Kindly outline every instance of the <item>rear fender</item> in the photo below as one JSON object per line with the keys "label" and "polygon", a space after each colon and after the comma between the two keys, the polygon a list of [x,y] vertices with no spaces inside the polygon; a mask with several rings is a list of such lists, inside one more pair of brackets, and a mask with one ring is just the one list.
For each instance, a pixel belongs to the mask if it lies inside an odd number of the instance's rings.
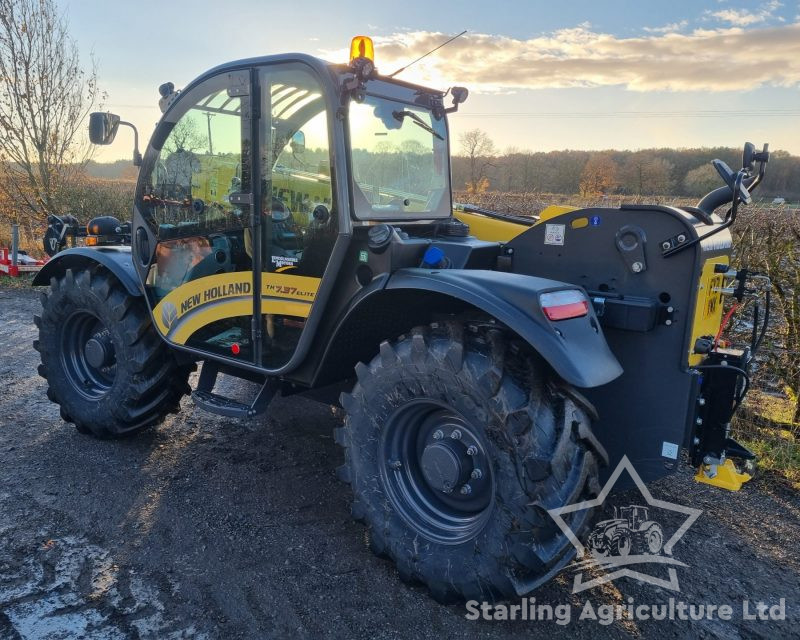
{"label": "rear fender", "polygon": [[453,297],[480,309],[508,327],[535,349],[566,382],[578,387],[596,387],[607,383],[621,375],[622,367],[610,350],[590,303],[588,314],[583,317],[553,322],[547,319],[539,305],[539,294],[547,291],[577,288],[565,283],[536,277],[495,271],[446,269],[440,270],[411,268],[398,270],[390,278],[385,289],[411,289],[431,291]]}
{"label": "rear fender", "polygon": [[100,247],[96,248],[76,247],[61,252],[47,262],[37,274],[32,282],[32,286],[45,286],[49,284],[52,277],[60,277],[69,269],[89,268],[98,264],[106,268],[113,273],[131,296],[139,296],[143,295],[139,285],[138,278],[132,263],[130,247]]}

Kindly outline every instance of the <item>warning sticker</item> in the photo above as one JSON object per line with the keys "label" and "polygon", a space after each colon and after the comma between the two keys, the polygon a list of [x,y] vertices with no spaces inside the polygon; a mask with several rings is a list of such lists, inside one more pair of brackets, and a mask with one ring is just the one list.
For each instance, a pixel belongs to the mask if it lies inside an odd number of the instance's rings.
{"label": "warning sticker", "polygon": [[564,245],[565,233],[565,224],[546,224],[546,229],[544,241],[544,244],[549,245]]}
{"label": "warning sticker", "polygon": [[679,449],[678,444],[665,441],[662,444],[662,457],[674,459],[678,459]]}

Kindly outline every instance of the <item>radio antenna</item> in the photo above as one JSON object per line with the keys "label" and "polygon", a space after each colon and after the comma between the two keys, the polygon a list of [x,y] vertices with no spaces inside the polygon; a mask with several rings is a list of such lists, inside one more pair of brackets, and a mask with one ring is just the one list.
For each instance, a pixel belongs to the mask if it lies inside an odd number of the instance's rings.
{"label": "radio antenna", "polygon": [[467,30],[465,30],[460,33],[452,37],[446,41],[423,55],[397,70],[387,76],[387,77],[392,78],[398,74],[404,71],[411,66],[440,49],[461,36],[467,33]]}

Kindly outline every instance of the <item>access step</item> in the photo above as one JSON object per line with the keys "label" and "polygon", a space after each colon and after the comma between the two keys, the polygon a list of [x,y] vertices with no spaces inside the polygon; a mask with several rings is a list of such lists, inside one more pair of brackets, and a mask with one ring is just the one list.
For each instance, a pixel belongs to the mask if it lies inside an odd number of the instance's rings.
{"label": "access step", "polygon": [[202,366],[197,388],[192,393],[192,399],[198,407],[206,411],[219,415],[236,418],[251,418],[265,411],[278,389],[278,381],[274,378],[266,378],[263,382],[259,391],[251,403],[247,404],[212,392],[220,369],[220,364],[213,361],[205,361]]}
{"label": "access step", "polygon": [[197,390],[191,394],[193,400],[197,406],[206,411],[220,415],[237,418],[241,418],[252,417],[251,412],[251,406],[216,394],[209,391]]}

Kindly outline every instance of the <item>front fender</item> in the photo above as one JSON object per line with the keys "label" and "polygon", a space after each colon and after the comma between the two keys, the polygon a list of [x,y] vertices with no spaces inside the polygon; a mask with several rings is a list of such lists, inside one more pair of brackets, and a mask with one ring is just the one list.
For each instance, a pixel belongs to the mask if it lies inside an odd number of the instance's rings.
{"label": "front fender", "polygon": [[530,276],[495,271],[450,269],[436,270],[410,268],[398,270],[390,278],[385,289],[411,289],[432,291],[456,298],[480,309],[508,327],[534,348],[565,381],[578,387],[596,387],[607,383],[621,375],[622,367],[610,350],[591,306],[587,316],[554,322],[547,319],[540,307],[538,294],[542,292],[576,287],[561,282]]}
{"label": "front fender", "polygon": [[90,267],[94,264],[100,264],[114,274],[131,296],[141,296],[142,294],[132,261],[130,247],[109,246],[96,248],[80,247],[71,248],[59,253],[48,261],[37,274],[32,282],[32,286],[45,286],[49,284],[51,277],[59,277],[65,273],[67,269],[77,269]]}

